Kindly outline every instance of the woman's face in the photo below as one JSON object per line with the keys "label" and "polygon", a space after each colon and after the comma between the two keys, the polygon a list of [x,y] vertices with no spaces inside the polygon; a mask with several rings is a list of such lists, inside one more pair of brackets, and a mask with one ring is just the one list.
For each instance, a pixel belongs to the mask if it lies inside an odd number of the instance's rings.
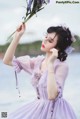
{"label": "woman's face", "polygon": [[42,40],[41,51],[45,52],[49,52],[50,50],[51,49],[55,47],[57,43],[58,37],[54,31],[53,33],[49,33],[45,36],[43,42]]}

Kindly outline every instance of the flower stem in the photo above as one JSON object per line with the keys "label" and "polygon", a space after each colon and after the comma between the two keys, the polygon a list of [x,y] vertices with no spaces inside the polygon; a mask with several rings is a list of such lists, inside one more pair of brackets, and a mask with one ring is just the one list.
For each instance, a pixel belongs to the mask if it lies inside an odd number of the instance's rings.
{"label": "flower stem", "polygon": [[[7,41],[9,41],[14,34],[15,34],[16,30],[7,38]],[[21,23],[26,23],[32,16],[30,15],[27,19],[23,19],[25,20]]]}

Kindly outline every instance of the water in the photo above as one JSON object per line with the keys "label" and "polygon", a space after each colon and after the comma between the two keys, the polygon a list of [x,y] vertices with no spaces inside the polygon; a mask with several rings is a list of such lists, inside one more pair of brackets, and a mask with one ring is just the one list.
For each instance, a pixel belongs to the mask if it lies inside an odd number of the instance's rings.
{"label": "water", "polygon": [[[22,70],[20,74],[18,74],[19,86],[21,94],[21,96],[19,99],[18,93],[17,89],[16,91],[15,78],[14,71],[12,67],[10,66],[4,65],[1,60],[0,63],[0,112],[4,112],[5,111],[9,113],[10,112],[16,109],[29,102],[32,102],[36,97],[36,93],[30,82],[31,80],[31,76],[23,71]],[[80,118],[80,90],[79,92],[80,88],[80,54],[73,54],[69,56],[68,57],[67,62],[69,65],[69,72],[65,85],[63,95],[66,100],[71,104],[74,110],[77,115],[78,119]]]}

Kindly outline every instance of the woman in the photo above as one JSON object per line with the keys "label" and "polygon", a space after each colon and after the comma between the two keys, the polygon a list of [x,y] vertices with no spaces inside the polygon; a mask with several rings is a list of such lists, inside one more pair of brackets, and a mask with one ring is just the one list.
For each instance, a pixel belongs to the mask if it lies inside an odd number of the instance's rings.
{"label": "woman", "polygon": [[8,119],[77,119],[75,114],[70,104],[64,99],[63,98],[63,89],[66,78],[68,74],[68,66],[66,62],[67,55],[66,50],[69,48],[73,41],[72,40],[72,36],[70,31],[68,28],[60,26],[53,27],[53,26],[48,28],[47,31],[47,33],[43,41],[42,40],[41,51],[42,51],[46,53],[46,55],[45,56],[41,55],[31,58],[29,55],[23,56],[16,58],[14,56],[16,48],[20,39],[24,33],[25,31],[25,24],[21,24],[16,31],[13,41],[12,41],[7,50],[4,57],[3,62],[6,64],[14,67],[16,73],[19,73],[22,69],[32,75],[31,83],[34,87],[36,91],[37,97],[34,101],[30,103],[25,105],[9,115]]}

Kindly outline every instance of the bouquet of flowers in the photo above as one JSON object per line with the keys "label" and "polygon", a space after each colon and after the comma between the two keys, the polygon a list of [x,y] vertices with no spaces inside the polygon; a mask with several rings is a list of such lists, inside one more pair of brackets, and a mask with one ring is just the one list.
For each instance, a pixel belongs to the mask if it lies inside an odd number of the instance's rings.
{"label": "bouquet of flowers", "polygon": [[[46,5],[51,1],[49,0],[26,0],[27,5],[26,10],[26,14],[24,18],[23,16],[24,20],[23,23],[25,23],[34,15],[41,10],[44,9],[44,5]],[[8,40],[11,39],[12,35],[17,31],[14,31],[8,38]]]}

